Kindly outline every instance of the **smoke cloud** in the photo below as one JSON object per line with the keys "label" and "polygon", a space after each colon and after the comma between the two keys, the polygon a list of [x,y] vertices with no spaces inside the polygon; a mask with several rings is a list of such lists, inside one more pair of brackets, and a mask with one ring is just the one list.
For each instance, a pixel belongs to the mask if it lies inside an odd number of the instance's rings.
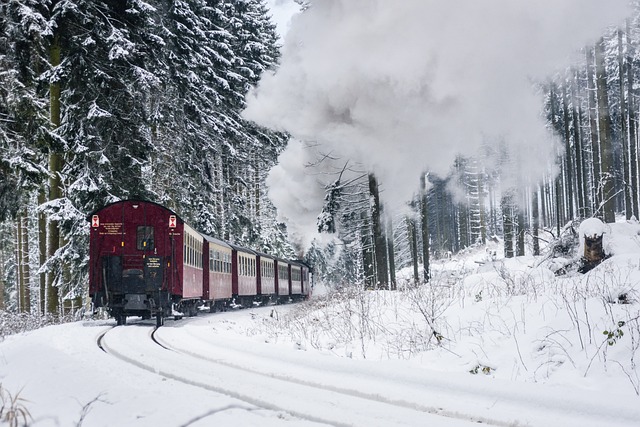
{"label": "smoke cloud", "polygon": [[[264,76],[259,85],[249,96],[245,117],[268,127],[289,132],[295,139],[314,142],[319,152],[332,153],[333,157],[359,162],[367,169],[375,172],[384,189],[383,197],[393,205],[409,199],[416,189],[420,172],[424,170],[446,176],[457,154],[473,155],[483,143],[501,141],[519,158],[526,159],[518,169],[530,179],[547,170],[554,156],[554,144],[541,116],[542,98],[535,93],[533,84],[576,62],[581,48],[595,41],[609,25],[618,24],[630,13],[627,0],[450,0],[323,0],[313,2],[311,8],[293,18],[285,40],[281,64],[275,74]],[[314,178],[297,189],[294,198],[286,188],[308,172],[301,143],[295,142],[282,156],[269,181],[273,201],[291,224],[297,220],[308,223],[313,212],[314,223],[322,203],[322,179]]]}

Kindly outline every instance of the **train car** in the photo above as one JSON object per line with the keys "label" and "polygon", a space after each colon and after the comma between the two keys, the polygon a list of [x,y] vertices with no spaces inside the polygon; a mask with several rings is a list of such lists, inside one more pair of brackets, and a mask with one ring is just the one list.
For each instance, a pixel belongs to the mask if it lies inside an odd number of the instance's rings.
{"label": "train car", "polygon": [[206,258],[203,291],[203,298],[209,305],[211,312],[222,311],[228,306],[232,299],[232,247],[224,241],[208,236],[204,236],[205,243],[204,252]]}
{"label": "train car", "polygon": [[139,316],[145,319],[156,318],[157,326],[162,326],[165,318],[172,315],[177,319],[185,315],[194,316],[203,305],[208,306],[211,312],[227,309],[234,301],[237,306],[252,307],[256,301],[265,304],[275,300],[279,303],[306,298],[310,292],[308,281],[308,267],[305,263],[288,261],[232,244],[204,235],[188,225],[173,211],[156,203],[142,200],[125,200],[106,205],[90,214],[89,291],[95,308],[104,307],[119,325],[126,323],[127,316]]}
{"label": "train car", "polygon": [[127,316],[156,317],[157,325],[162,325],[165,317],[171,315],[174,309],[194,314],[203,296],[203,251],[204,237],[188,226],[174,211],[153,202],[138,200],[124,200],[107,205],[91,213],[88,218],[90,222],[90,237],[89,288],[94,307],[105,307],[118,324],[125,324]]}
{"label": "train car", "polygon": [[307,299],[310,297],[312,290],[313,285],[312,282],[312,278],[311,274],[312,270],[311,266],[303,260],[298,259],[290,263],[300,268],[300,285],[301,291],[298,297],[298,298]]}
{"label": "train car", "polygon": [[245,307],[252,307],[258,293],[257,288],[257,256],[255,252],[249,249],[234,245],[230,245],[232,249],[232,293],[236,304]]}
{"label": "train car", "polygon": [[301,283],[302,291],[301,293],[302,299],[307,299],[310,297],[312,288],[311,277],[310,272],[311,274],[311,268],[308,264],[301,260],[296,260],[295,262],[300,265],[301,271]]}
{"label": "train car", "polygon": [[[191,316],[197,315],[197,309],[202,299],[204,292],[204,237],[199,233],[187,224],[183,224],[183,231],[182,235],[183,251],[182,263],[175,261],[175,266],[177,271],[176,280],[172,285],[172,294],[175,304],[174,311]],[[180,282],[180,271],[182,274],[182,279]]]}
{"label": "train car", "polygon": [[257,288],[258,300],[264,305],[276,299],[277,295],[276,290],[276,283],[277,279],[276,274],[276,258],[264,253],[257,253],[257,281],[258,279]]}
{"label": "train car", "polygon": [[277,279],[276,287],[277,291],[277,303],[281,304],[290,301],[290,271],[289,264],[287,261],[280,259],[276,259]]}
{"label": "train car", "polygon": [[290,296],[292,300],[297,301],[303,299],[303,290],[302,271],[302,267],[299,263],[293,262],[289,262],[289,278]]}

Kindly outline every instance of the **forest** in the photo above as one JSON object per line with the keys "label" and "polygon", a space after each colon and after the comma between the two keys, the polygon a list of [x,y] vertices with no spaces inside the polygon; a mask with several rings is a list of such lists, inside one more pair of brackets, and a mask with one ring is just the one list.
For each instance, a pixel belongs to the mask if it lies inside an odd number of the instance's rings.
{"label": "forest", "polygon": [[274,69],[278,56],[278,36],[263,1],[123,1],[11,0],[0,4],[0,233],[0,281],[7,310],[56,314],[81,305],[87,280],[87,213],[118,199],[143,198],[166,204],[204,232],[272,252],[291,256],[282,225],[274,221],[274,214],[262,183],[287,138],[241,119],[245,93],[263,73]]}
{"label": "forest", "polygon": [[0,6],[0,234],[0,310],[59,316],[81,308],[86,297],[88,214],[104,204],[126,198],[144,198],[167,205],[204,233],[285,257],[303,257],[315,267],[316,279],[337,285],[354,284],[371,288],[396,289],[395,271],[412,266],[415,283],[429,281],[429,260],[446,258],[469,247],[485,245],[488,239],[503,242],[505,258],[540,252],[542,241],[561,252],[581,219],[595,217],[611,223],[619,216],[638,219],[638,128],[640,65],[640,8],[621,28],[612,28],[581,52],[581,61],[535,85],[548,127],[558,138],[556,161],[545,166],[543,182],[518,181],[516,161],[505,145],[488,140],[480,157],[459,156],[445,177],[425,171],[416,181],[421,190],[400,214],[383,205],[384,182],[379,182],[375,173],[347,160],[326,190],[324,208],[318,214],[318,231],[335,235],[331,243],[304,248],[292,245],[268,195],[265,179],[286,146],[289,136],[257,125],[242,117],[247,93],[265,73],[277,72],[280,49],[278,35],[263,0],[106,1],[6,0]]}

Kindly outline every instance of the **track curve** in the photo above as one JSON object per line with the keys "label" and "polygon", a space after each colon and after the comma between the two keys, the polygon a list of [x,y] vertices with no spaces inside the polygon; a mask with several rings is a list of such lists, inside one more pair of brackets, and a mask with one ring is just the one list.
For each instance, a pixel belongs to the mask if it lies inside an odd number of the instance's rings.
{"label": "track curve", "polygon": [[[306,421],[335,426],[398,426],[437,425],[443,427],[464,427],[481,423],[498,426],[506,426],[510,424],[469,417],[463,414],[439,413],[437,408],[430,408],[399,400],[393,400],[380,395],[355,392],[352,390],[329,386],[286,375],[260,371],[249,366],[235,365],[226,361],[173,346],[162,335],[173,327],[156,329],[148,325],[129,325],[108,330],[97,340],[103,351],[130,364],[170,379],[235,398],[248,404],[273,411],[282,411]],[[180,331],[185,332],[184,328],[175,328]]]}

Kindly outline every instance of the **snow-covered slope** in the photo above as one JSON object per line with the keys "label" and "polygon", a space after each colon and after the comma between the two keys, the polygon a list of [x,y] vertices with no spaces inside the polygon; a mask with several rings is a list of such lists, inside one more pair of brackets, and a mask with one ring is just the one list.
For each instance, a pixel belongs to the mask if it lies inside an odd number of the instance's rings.
{"label": "snow-covered slope", "polygon": [[636,363],[640,346],[640,225],[623,222],[605,228],[605,248],[612,256],[586,274],[553,275],[553,262],[543,257],[523,257],[507,260],[493,259],[498,247],[469,252],[434,266],[434,278],[428,286],[411,287],[406,277],[403,290],[397,292],[344,290],[318,294],[308,303],[204,315],[170,323],[153,334],[153,323],[140,321],[117,329],[112,321],[84,321],[7,337],[0,345],[0,382],[6,393],[26,399],[18,403],[30,412],[34,426],[82,426],[329,425],[378,426],[401,425],[468,426],[482,424],[505,426],[640,426],[640,371]]}

